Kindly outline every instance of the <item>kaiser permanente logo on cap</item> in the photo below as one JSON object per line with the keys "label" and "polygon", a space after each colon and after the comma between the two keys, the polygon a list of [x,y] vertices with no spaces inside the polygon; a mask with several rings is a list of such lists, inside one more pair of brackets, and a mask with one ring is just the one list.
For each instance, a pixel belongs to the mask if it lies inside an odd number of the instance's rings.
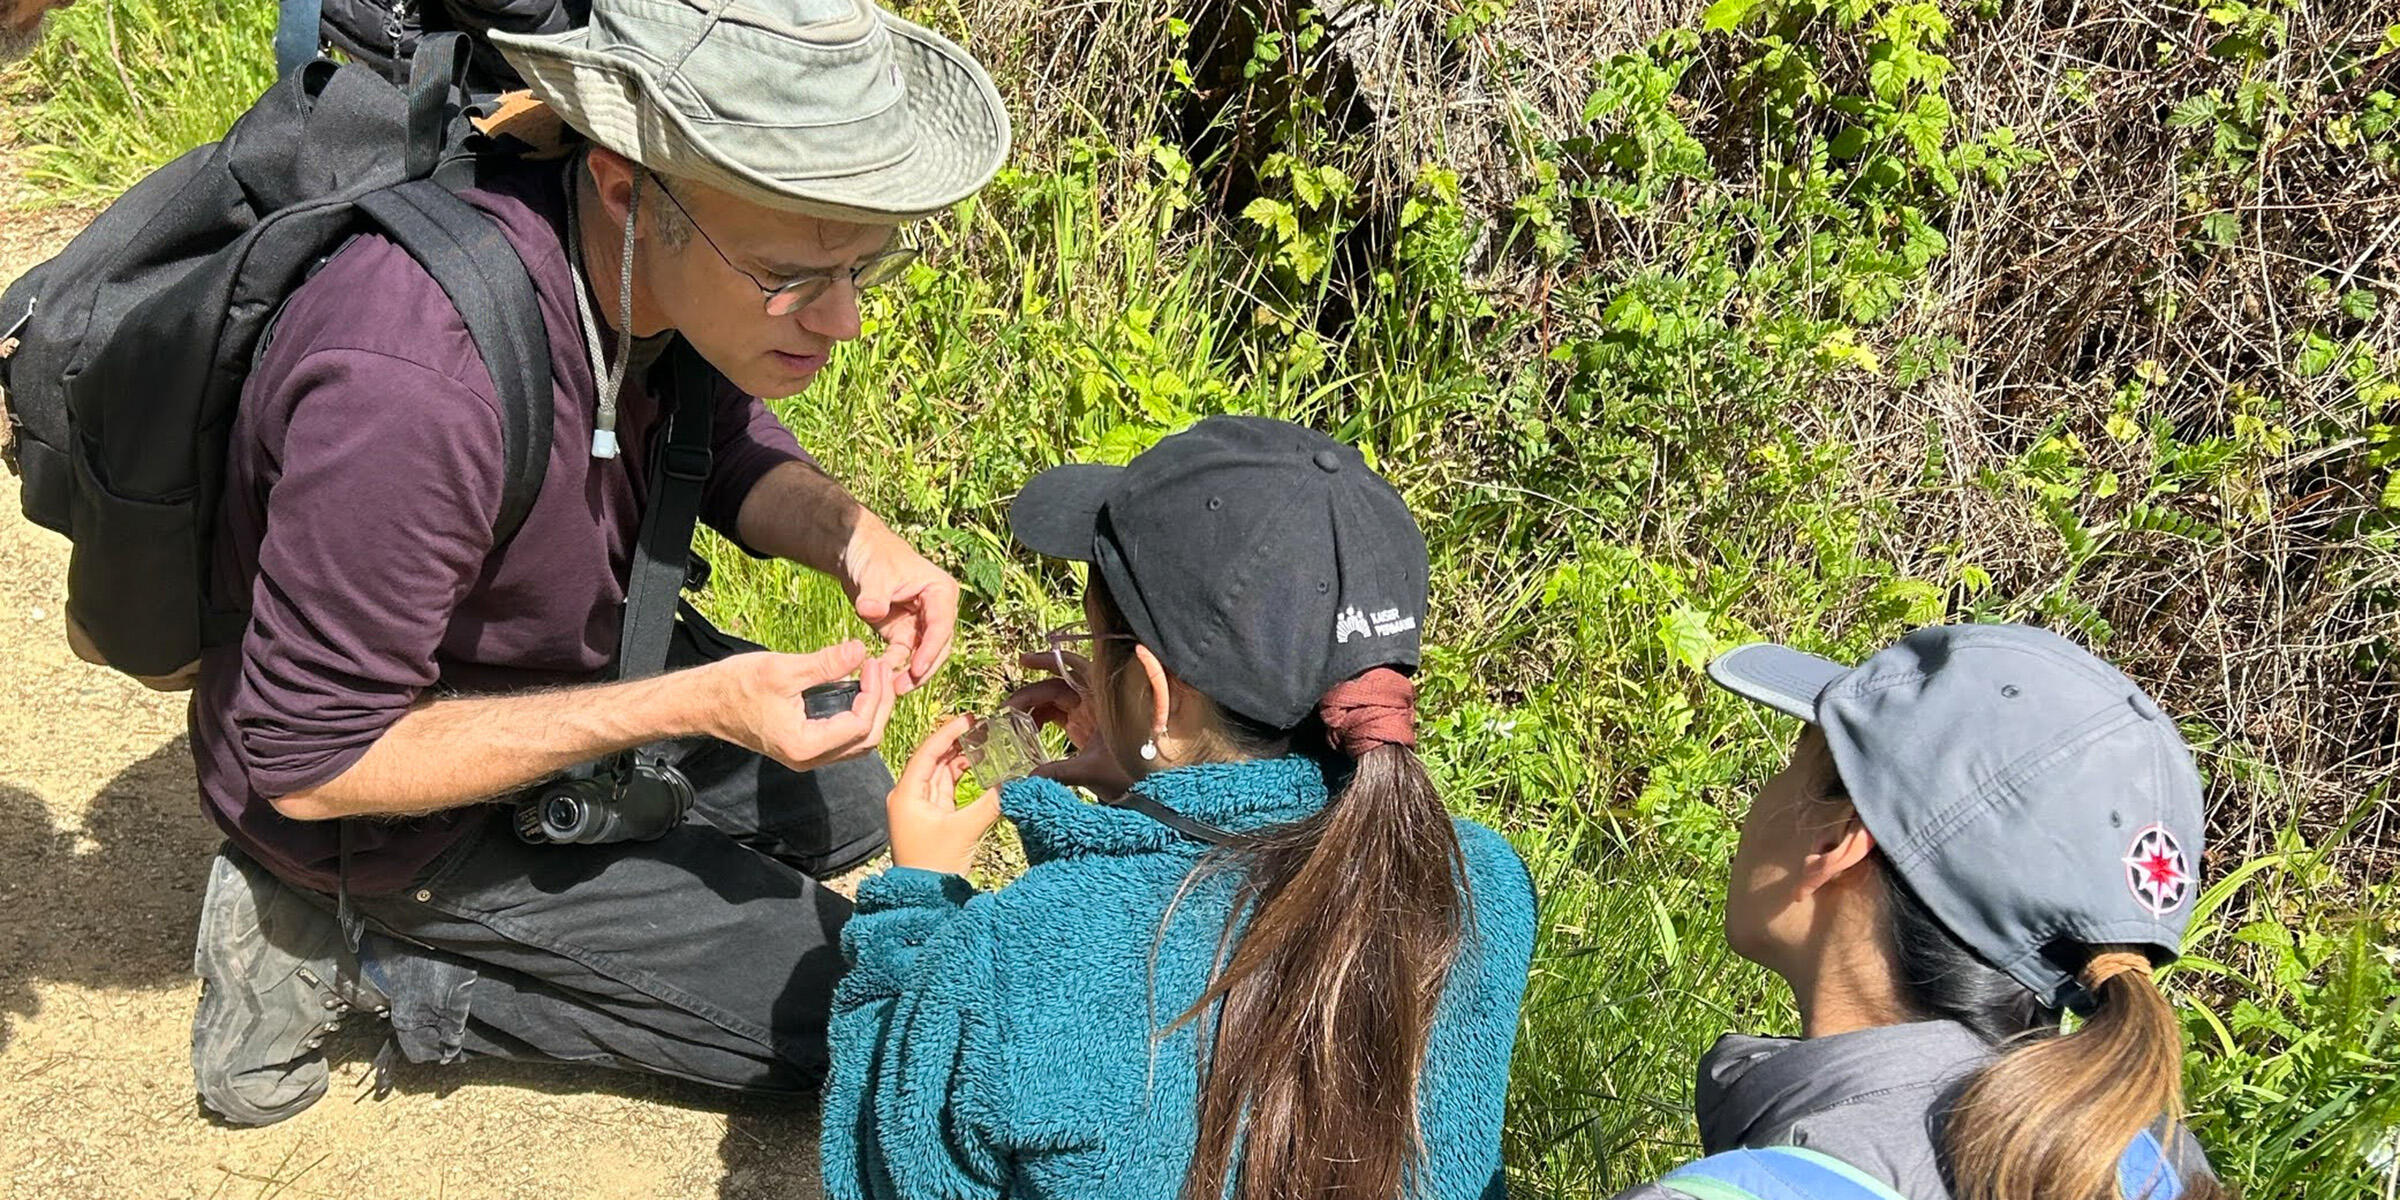
{"label": "kaiser permanente logo on cap", "polygon": [[1370,615],[1355,606],[1344,608],[1337,618],[1335,629],[1335,639],[1338,644],[1347,644],[1355,638],[1390,637],[1415,631],[1418,627],[1417,619],[1406,615],[1397,607],[1381,609]]}
{"label": "kaiser permanente logo on cap", "polygon": [[1956,937],[2056,1006],[2086,1000],[2075,977],[2089,945],[2145,945],[2159,961],[2175,958],[2190,918],[2204,828],[2200,778],[2180,732],[2149,696],[2123,673],[2057,634],[2028,626],[1965,624],[1919,629],[1854,668],[1769,643],[1739,647],[1710,663],[1710,677],[1729,690],[1822,727],[1844,787],[1895,872]]}

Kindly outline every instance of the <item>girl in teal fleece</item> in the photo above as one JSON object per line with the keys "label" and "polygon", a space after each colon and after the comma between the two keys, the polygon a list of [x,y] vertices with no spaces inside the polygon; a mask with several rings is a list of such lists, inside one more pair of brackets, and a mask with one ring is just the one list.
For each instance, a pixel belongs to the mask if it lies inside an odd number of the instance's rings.
{"label": "girl in teal fleece", "polygon": [[[906,765],[890,803],[894,868],[864,883],[843,941],[852,968],[837,989],[823,1146],[825,1186],[837,1200],[997,1196],[1217,1200],[1501,1196],[1500,1134],[1510,1058],[1533,940],[1534,898],[1522,862],[1496,833],[1448,815],[1414,755],[1413,686],[1427,572],[1422,538],[1398,497],[1350,448],[1293,425],[1255,418],[1212,418],[1119,468],[1071,465],[1038,476],[1011,508],[1015,536],[1039,553],[1091,563],[1085,632],[1049,655],[1061,671],[1011,701],[1066,728],[1078,755],[960,808],[949,797],[970,764],[963,717],[936,730]],[[1031,866],[1013,885],[980,894],[963,878],[979,839],[1000,814],[1015,822]]]}

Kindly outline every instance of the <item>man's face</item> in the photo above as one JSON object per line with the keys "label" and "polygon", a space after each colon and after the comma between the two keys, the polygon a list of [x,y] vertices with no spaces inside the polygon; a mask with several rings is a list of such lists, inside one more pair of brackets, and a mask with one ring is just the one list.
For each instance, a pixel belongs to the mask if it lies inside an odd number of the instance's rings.
{"label": "man's face", "polygon": [[[769,209],[690,182],[671,183],[674,199],[644,197],[646,214],[654,202],[667,221],[688,212],[682,245],[671,237],[646,237],[647,255],[637,274],[656,312],[734,383],[750,394],[769,398],[793,395],[805,389],[828,360],[833,344],[857,337],[861,330],[858,294],[847,271],[887,249],[895,241],[895,225],[844,223]],[[838,272],[818,293],[786,314],[771,314],[763,291],[812,272]]]}
{"label": "man's face", "polygon": [[49,10],[66,6],[74,0],[0,0],[0,66],[15,61],[28,54],[39,44],[42,24]]}

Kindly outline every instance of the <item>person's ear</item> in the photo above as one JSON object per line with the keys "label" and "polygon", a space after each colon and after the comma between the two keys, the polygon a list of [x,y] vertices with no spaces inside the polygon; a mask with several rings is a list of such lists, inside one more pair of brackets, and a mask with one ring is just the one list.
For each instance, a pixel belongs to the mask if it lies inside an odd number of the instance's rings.
{"label": "person's ear", "polygon": [[1171,710],[1171,687],[1169,677],[1163,665],[1148,647],[1137,643],[1134,648],[1134,659],[1144,674],[1151,701],[1151,719],[1145,732],[1146,736],[1153,742],[1168,730]]}
{"label": "person's ear", "polygon": [[634,172],[638,169],[632,161],[610,150],[594,145],[587,152],[588,169],[594,188],[612,227],[621,232],[632,205]]}
{"label": "person's ear", "polygon": [[1829,823],[1810,832],[1811,842],[1797,881],[1799,893],[1805,896],[1829,886],[1846,876],[1869,858],[1877,843],[1855,811],[1851,810],[1840,822]]}

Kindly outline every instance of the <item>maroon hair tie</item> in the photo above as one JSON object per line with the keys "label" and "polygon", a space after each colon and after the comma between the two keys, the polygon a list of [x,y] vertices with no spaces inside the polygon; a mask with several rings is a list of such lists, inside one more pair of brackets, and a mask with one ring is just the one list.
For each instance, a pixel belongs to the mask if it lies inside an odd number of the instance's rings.
{"label": "maroon hair tie", "polygon": [[1415,711],[1416,688],[1411,678],[1389,667],[1377,667],[1335,686],[1321,700],[1318,711],[1333,747],[1354,760],[1382,745],[1416,746]]}

